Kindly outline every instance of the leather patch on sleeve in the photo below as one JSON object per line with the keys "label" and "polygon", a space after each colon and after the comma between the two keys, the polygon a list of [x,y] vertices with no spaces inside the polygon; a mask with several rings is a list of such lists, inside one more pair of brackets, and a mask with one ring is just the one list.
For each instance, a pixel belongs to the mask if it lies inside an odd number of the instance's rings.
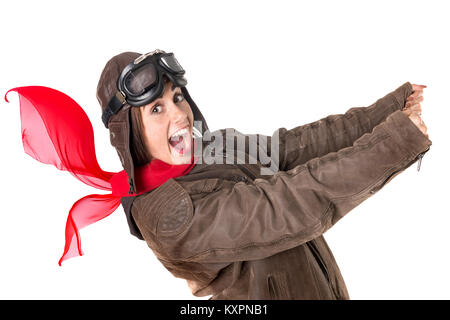
{"label": "leather patch on sleeve", "polygon": [[183,231],[193,216],[193,207],[191,199],[187,191],[174,179],[169,179],[170,199],[167,200],[164,205],[160,207],[159,217],[157,222],[156,231],[157,237],[162,236],[173,236],[178,234]]}
{"label": "leather patch on sleeve", "polygon": [[186,223],[189,217],[187,201],[186,199],[181,199],[175,203],[171,203],[166,209],[167,211],[162,214],[158,222],[157,231],[161,233],[173,232],[177,230]]}
{"label": "leather patch on sleeve", "polygon": [[173,179],[169,179],[162,185],[148,193],[138,196],[135,200],[134,206],[136,211],[133,216],[142,234],[145,239],[162,236],[172,236],[181,232],[191,219],[193,214],[193,207],[191,199],[188,193],[178,182]]}

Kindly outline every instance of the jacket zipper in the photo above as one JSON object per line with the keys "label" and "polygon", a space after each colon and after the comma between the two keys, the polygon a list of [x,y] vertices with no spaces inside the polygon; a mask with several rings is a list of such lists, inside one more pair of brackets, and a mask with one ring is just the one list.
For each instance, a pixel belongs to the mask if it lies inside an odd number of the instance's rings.
{"label": "jacket zipper", "polygon": [[233,181],[237,183],[238,182],[247,182],[248,180],[249,179],[245,176],[235,175],[236,176],[232,176],[231,179]]}
{"label": "jacket zipper", "polygon": [[405,170],[409,167],[415,162],[418,161],[418,164],[417,171],[421,171],[420,170],[422,159],[425,153],[429,151],[430,147],[428,147],[428,148],[417,156],[404,167],[400,169],[394,171],[379,185],[370,190],[370,193],[373,194],[379,190],[391,180],[395,175],[401,171]]}
{"label": "jacket zipper", "polygon": [[245,174],[253,180],[257,177],[256,176],[246,168],[244,167],[246,166],[241,165],[237,165]]}
{"label": "jacket zipper", "polygon": [[422,159],[424,155],[424,153],[420,153],[418,157],[419,157],[417,169],[417,171],[420,171],[422,160]]}

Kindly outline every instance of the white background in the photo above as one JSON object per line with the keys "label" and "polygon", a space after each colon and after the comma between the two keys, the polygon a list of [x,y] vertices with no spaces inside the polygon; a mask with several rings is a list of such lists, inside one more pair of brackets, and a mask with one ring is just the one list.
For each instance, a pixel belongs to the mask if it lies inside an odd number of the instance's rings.
{"label": "white background", "polygon": [[[84,108],[94,127],[97,157],[101,167],[108,171],[122,171],[119,160],[101,120],[100,107],[96,99],[97,80],[107,60],[123,51],[147,52],[158,48],[174,52],[187,73],[188,89],[205,116],[211,130],[233,127],[244,133],[272,134],[279,127],[291,128],[358,106],[367,106],[407,81],[426,85],[422,113],[434,145],[424,158],[419,174],[414,165],[398,176],[383,189],[351,212],[325,234],[342,272],[352,299],[450,299],[450,282],[448,181],[449,113],[449,4],[444,1],[338,1],[222,1],[78,1],[68,5],[66,1],[1,1],[0,96],[13,87],[31,85],[49,86],[69,94]],[[10,103],[0,102],[1,122],[0,298],[55,299],[194,299],[184,280],[175,278],[160,264],[146,244],[130,235],[122,207],[109,217],[80,231],[85,256],[68,260],[60,267],[56,264],[64,247],[64,231],[67,214],[73,203],[87,194],[104,192],[83,184],[67,173],[36,161],[24,153],[21,141],[19,106],[17,93],[9,93]]]}

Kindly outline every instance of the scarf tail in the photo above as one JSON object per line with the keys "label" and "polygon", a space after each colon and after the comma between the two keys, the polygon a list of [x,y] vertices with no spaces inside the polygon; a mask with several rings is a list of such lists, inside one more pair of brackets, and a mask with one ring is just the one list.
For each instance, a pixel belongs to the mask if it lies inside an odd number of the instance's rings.
{"label": "scarf tail", "polygon": [[[55,89],[39,86],[29,86],[10,89],[5,95],[5,99],[8,103],[7,95],[11,90],[19,94],[22,141],[25,153],[41,163],[54,165],[57,169],[67,171],[80,181],[90,186],[103,190],[112,191],[111,180],[115,173],[104,171],[100,168],[96,158],[93,129],[90,121],[83,109],[69,96]],[[65,260],[71,257],[83,255],[79,230],[84,227],[108,216],[120,205],[120,197],[110,194],[102,195],[92,194],[84,197],[75,202],[69,212],[66,224],[64,253],[59,261],[59,265]]]}
{"label": "scarf tail", "polygon": [[102,195],[98,194],[93,194],[84,197],[75,202],[71,209],[70,209],[66,224],[65,235],[65,246],[63,254],[58,263],[61,267],[63,261],[76,256],[82,256],[83,252],[81,246],[81,240],[79,230],[108,216],[115,211],[120,204],[121,197],[114,196],[111,194]]}
{"label": "scarf tail", "polygon": [[[128,196],[128,178],[124,170],[118,173],[103,171],[98,164],[95,153],[94,137],[92,125],[84,110],[69,96],[55,89],[39,86],[29,86],[10,89],[5,95],[5,99],[8,103],[7,94],[11,91],[15,91],[19,94],[20,108],[22,141],[25,152],[36,160],[45,164],[50,164],[61,170],[67,171],[80,181],[90,186],[113,193],[104,195],[94,194],[83,197],[74,203],[68,214],[65,231],[65,242],[64,251],[58,263],[60,265],[65,260],[72,257],[84,255],[81,246],[80,229],[106,217],[116,210],[119,205],[122,196]],[[168,179],[187,174],[193,167],[197,161],[197,157],[192,156],[191,164],[177,165],[171,165],[154,158],[149,164],[137,170],[138,188],[138,193],[131,196],[142,194],[158,187]]]}
{"label": "scarf tail", "polygon": [[102,170],[98,164],[95,151],[94,136],[92,125],[84,110],[71,98],[65,94],[52,88],[37,86],[11,88],[5,95],[5,101],[9,91],[15,91],[19,94],[22,141],[25,152],[36,160],[45,164],[50,164],[61,170],[67,171],[83,183],[99,189],[111,191],[111,186],[109,182],[114,173]]}

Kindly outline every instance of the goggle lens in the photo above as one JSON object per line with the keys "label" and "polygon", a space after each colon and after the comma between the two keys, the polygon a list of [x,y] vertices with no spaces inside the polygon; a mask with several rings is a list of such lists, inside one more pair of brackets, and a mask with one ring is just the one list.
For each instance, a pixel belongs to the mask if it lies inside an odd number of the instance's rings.
{"label": "goggle lens", "polygon": [[140,95],[144,93],[147,89],[155,84],[157,80],[157,73],[155,67],[151,64],[146,64],[141,67],[130,72],[125,79],[124,84],[128,91],[134,95]]}

